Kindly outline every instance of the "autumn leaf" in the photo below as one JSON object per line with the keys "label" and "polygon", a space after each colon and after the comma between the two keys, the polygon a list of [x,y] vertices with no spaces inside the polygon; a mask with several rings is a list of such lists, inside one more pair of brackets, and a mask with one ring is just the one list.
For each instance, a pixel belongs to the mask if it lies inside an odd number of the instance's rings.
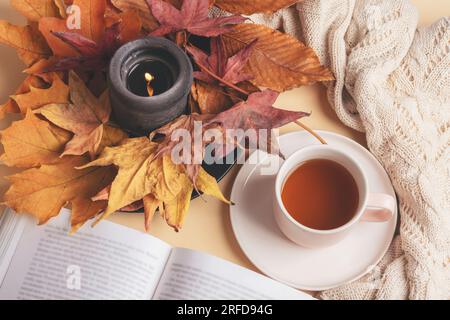
{"label": "autumn leaf", "polygon": [[[161,188],[165,188],[165,192],[163,192],[158,196],[167,198],[167,194],[172,194],[171,198],[175,197],[177,192],[171,192],[177,189],[177,181],[164,180],[164,173],[162,169],[162,159],[157,162],[152,162],[152,155],[157,145],[145,137],[125,140],[120,146],[112,148],[105,148],[99,158],[84,167],[115,165],[119,170],[117,175],[112,184],[109,196],[108,206],[102,217],[104,219],[119,209],[144,198],[148,194],[155,190],[155,185],[158,181],[154,172],[159,171],[162,179],[159,182],[163,184]],[[166,185],[166,181],[173,185]]]}
{"label": "autumn leaf", "polygon": [[252,80],[253,76],[243,71],[249,59],[256,44],[257,40],[252,42],[230,58],[227,57],[221,36],[210,40],[211,52],[209,56],[203,51],[191,45],[187,46],[187,50],[193,57],[196,64],[200,67],[200,71],[194,72],[194,77],[198,80],[194,83],[191,91],[193,100],[197,103],[198,108],[202,114],[209,113],[217,114],[227,109],[239,101],[245,100],[248,94],[259,91],[257,87],[252,86],[248,80]]}
{"label": "autumn leaf", "polygon": [[54,0],[11,0],[11,5],[24,16],[29,20],[35,22],[44,17],[59,17],[59,9],[57,5]]}
{"label": "autumn leaf", "polygon": [[114,147],[120,145],[120,143],[129,137],[128,134],[121,129],[107,124],[103,124],[103,133],[99,148],[97,152],[97,153],[101,153],[106,147]]}
{"label": "autumn leaf", "polygon": [[243,71],[254,76],[252,83],[258,86],[270,88],[279,91],[284,91],[299,86],[312,84],[318,81],[324,81],[333,80],[333,75],[329,70],[321,65],[319,60],[313,49],[309,48],[291,36],[264,26],[255,24],[241,24],[236,26],[232,32],[227,33],[222,36],[228,56],[232,56],[256,39],[258,39],[252,55]]}
{"label": "autumn leaf", "polygon": [[0,159],[4,164],[21,168],[30,168],[46,164],[51,164],[57,162],[61,153],[64,150],[65,144],[72,138],[70,133],[51,124],[46,121],[40,119],[29,110],[26,115],[25,119],[19,121],[13,122],[11,126],[1,132],[1,142],[5,150],[5,152]]}
{"label": "autumn leaf", "polygon": [[197,105],[197,107],[202,114],[216,114],[221,112],[229,108],[234,105],[234,104],[230,96],[225,91],[225,89],[217,84],[211,84],[200,81],[194,81],[191,91],[191,96],[193,100]]}
{"label": "autumn leaf", "polygon": [[211,53],[209,56],[201,50],[193,46],[188,46],[187,49],[189,53],[193,56],[195,62],[201,67],[201,71],[194,72],[194,77],[210,84],[214,84],[218,82],[216,78],[212,77],[209,73],[206,73],[204,69],[206,68],[220,78],[226,83],[236,84],[244,81],[251,80],[254,76],[242,72],[248,61],[256,44],[257,40],[250,43],[230,58],[227,57],[222,39],[220,36],[215,38],[211,39]]}
{"label": "autumn leaf", "polygon": [[110,59],[115,52],[120,46],[120,23],[116,23],[106,29],[104,37],[97,43],[92,40],[74,32],[53,32],[54,35],[73,48],[80,55],[73,57],[60,58],[59,61],[52,66],[48,67],[44,72],[57,71],[66,71],[78,68],[86,70],[101,70],[107,67]]}
{"label": "autumn leaf", "polygon": [[189,152],[183,152],[183,150],[177,153],[178,158],[177,162],[181,164],[190,180],[194,185],[195,189],[197,189],[196,182],[200,168],[202,164],[204,155],[204,148],[207,143],[208,142],[203,140],[203,123],[213,117],[213,115],[207,115],[192,114],[190,115],[184,115],[151,133],[150,140],[155,140],[158,136],[162,136],[164,138],[158,140],[158,144],[154,152],[154,158],[156,159],[166,156],[173,156],[173,150],[183,142],[178,139],[174,139],[173,134],[175,134],[179,131],[189,133],[189,136],[195,141],[189,141]]}
{"label": "autumn leaf", "polygon": [[[150,32],[156,29],[159,25],[156,19],[151,13],[150,8],[146,0],[111,0],[112,4],[123,12],[129,11],[133,11],[137,13],[140,18],[142,22],[143,28]],[[176,7],[180,6],[180,0],[166,0],[166,2],[170,3]]]}
{"label": "autumn leaf", "polygon": [[4,196],[3,203],[14,210],[19,213],[27,213],[32,215],[38,220],[39,224],[43,224],[53,217],[57,216],[62,208],[70,202],[77,204],[73,209],[73,216],[78,218],[74,222],[74,226],[77,226],[84,222],[82,217],[86,213],[77,211],[77,207],[85,211],[85,202],[89,203],[91,197],[110,183],[114,175],[115,171],[112,167],[92,167],[81,170],[75,168],[87,163],[87,158],[83,157],[67,157],[54,164],[50,165],[44,165],[38,168],[33,168],[6,178],[12,183],[10,187]]}
{"label": "autumn leaf", "polygon": [[160,207],[162,208],[163,203],[152,195],[151,193],[143,198],[143,203],[145,219],[145,231],[149,231],[151,223],[152,220],[155,213]]}
{"label": "autumn leaf", "polygon": [[62,156],[67,155],[81,155],[87,152],[93,159],[99,150],[104,132],[104,126],[109,120],[111,109],[107,95],[101,99],[96,98],[89,90],[75,72],[70,72],[69,76],[70,96],[71,104],[48,104],[37,111],[54,124],[64,129],[74,133],[72,140],[67,144]]}
{"label": "autumn leaf", "polygon": [[[145,230],[148,231],[155,213],[159,209],[161,214],[164,218],[169,226],[173,227],[177,231],[179,231],[184,223],[190,204],[193,190],[193,185],[185,176],[181,176],[181,182],[182,188],[177,197],[164,203],[151,194],[147,195],[141,200],[120,209],[120,211],[129,212],[134,212],[143,208],[144,208],[145,220]],[[228,204],[229,202],[222,194],[214,177],[210,176],[202,167],[199,172],[198,183],[201,189],[204,190],[204,194],[213,196]],[[103,201],[108,199],[111,191],[111,186],[109,186],[102,191],[92,200],[99,201]]]}
{"label": "autumn leaf", "polygon": [[204,194],[212,196],[220,200],[225,203],[230,204],[231,204],[231,202],[225,198],[219,187],[215,178],[210,175],[202,168],[200,168],[196,183],[198,190]]}
{"label": "autumn leaf", "polygon": [[[108,206],[97,222],[107,217],[118,210],[143,199],[149,195],[163,203],[164,211],[169,208],[164,214],[170,225],[176,229],[180,228],[187,209],[185,198],[188,190],[194,186],[180,165],[174,164],[170,156],[154,157],[159,145],[144,137],[125,140],[120,146],[112,148],[105,148],[98,159],[82,167],[83,168],[114,165],[118,168],[118,173],[111,186],[108,198]],[[216,186],[209,184],[202,184],[201,192],[218,196]],[[225,199],[222,195],[221,199]]]}
{"label": "autumn leaf", "polygon": [[79,52],[74,48],[57,37],[52,33],[76,33],[83,37],[93,41],[95,43],[100,43],[104,36],[106,26],[105,25],[106,0],[78,0],[73,2],[73,4],[78,6],[80,10],[79,17],[81,20],[79,25],[80,29],[68,29],[68,19],[60,19],[52,17],[45,17],[39,20],[39,30],[45,38],[48,44],[52,50],[54,55],[60,57],[71,57],[78,56]]}
{"label": "autumn leaf", "polygon": [[71,201],[71,229],[70,233],[73,234],[80,228],[89,220],[94,218],[101,212],[105,209],[107,205],[107,201],[93,201],[87,198],[76,198]]}
{"label": "autumn leaf", "polygon": [[50,87],[45,88],[34,87],[32,83],[29,86],[29,92],[21,94],[12,95],[11,97],[15,102],[20,110],[21,114],[26,114],[28,109],[34,110],[48,104],[53,103],[68,103],[69,99],[69,88],[61,79],[56,73],[47,74],[47,78],[51,81]]}
{"label": "autumn leaf", "polygon": [[[31,87],[38,88],[46,88],[47,84],[38,76],[28,75],[16,90],[15,93],[16,96],[30,92]],[[0,106],[0,119],[3,119],[6,114],[11,113],[20,113],[21,111],[19,107],[15,101],[10,97],[7,102]]]}
{"label": "autumn leaf", "polygon": [[[247,74],[242,71],[251,55],[253,49],[256,44],[256,40],[245,47],[233,56],[228,59],[221,36],[211,39],[211,53],[209,56],[203,51],[191,45],[187,46],[187,51],[193,56],[194,60],[200,67],[200,71],[194,72],[194,77],[199,81],[195,81],[192,87],[191,94],[192,99],[191,104],[195,111],[197,109],[203,114],[216,114],[226,110],[232,106],[238,101],[246,100],[247,94],[260,90],[247,81],[252,79],[252,75]],[[241,89],[240,92],[233,88]],[[196,105],[192,105],[195,101]],[[246,93],[244,96],[242,92]]]}
{"label": "autumn leaf", "polygon": [[223,10],[231,13],[249,15],[257,13],[271,13],[290,6],[302,0],[254,0],[250,1],[234,0],[216,0],[215,3],[216,6]]}
{"label": "autumn leaf", "polygon": [[66,0],[54,0],[54,2],[57,8],[58,8],[59,14],[61,18],[65,18],[67,17],[66,8],[66,4],[63,2]]}
{"label": "autumn leaf", "polygon": [[142,20],[137,11],[133,10],[127,10],[122,12],[118,9],[108,2],[107,12],[105,14],[105,27],[107,28],[117,23],[121,24],[120,25],[119,37],[121,44],[134,40],[143,36],[142,30],[143,26]]}
{"label": "autumn leaf", "polygon": [[127,11],[120,13],[118,19],[120,31],[119,29],[119,43],[123,44],[141,37],[142,22],[140,17],[137,12],[130,10],[132,11]]}
{"label": "autumn leaf", "polygon": [[83,36],[94,41],[94,42],[99,43],[103,38],[105,30],[105,26],[104,17],[106,9],[106,0],[74,0],[72,3],[80,8],[80,14],[81,22],[80,20],[81,33]]}
{"label": "autumn leaf", "polygon": [[39,30],[45,39],[48,45],[51,49],[54,56],[63,57],[69,57],[78,56],[79,54],[74,48],[57,37],[52,32],[76,32],[76,30],[69,30],[65,19],[61,19],[53,17],[46,17],[39,20]]}
{"label": "autumn leaf", "polygon": [[46,43],[45,39],[33,28],[29,25],[25,26],[16,26],[6,21],[0,20],[0,42],[17,50],[20,59],[28,66],[38,61],[47,57],[51,54],[50,50]]}
{"label": "autumn leaf", "polygon": [[[119,210],[121,212],[135,212],[140,210],[144,207],[145,223],[145,230],[148,231],[152,220],[156,211],[160,208],[161,211],[163,211],[163,203],[159,200],[155,198],[152,194],[149,194],[143,198],[143,199],[130,204],[124,207]],[[107,201],[109,197],[111,189],[111,184],[98,193],[92,200],[96,202]]]}
{"label": "autumn leaf", "polygon": [[[53,58],[49,60],[39,61],[40,65],[33,66],[28,72],[39,73],[53,71],[64,71],[79,68],[86,70],[100,70],[106,67],[111,57],[120,46],[122,44],[140,37],[142,24],[139,15],[134,11],[127,11],[117,13],[110,9],[111,5],[105,6],[105,0],[92,0],[88,1],[80,1],[81,19],[81,30],[69,30],[66,23],[66,20],[53,18],[44,18],[39,21],[39,29],[46,39],[54,54],[58,59]],[[85,17],[97,18],[95,20],[91,20]]]}
{"label": "autumn leaf", "polygon": [[213,37],[224,33],[230,31],[231,26],[245,21],[244,17],[235,15],[226,17],[212,18],[208,18],[209,6],[209,0],[184,0],[180,10],[165,1],[159,0],[147,0],[151,9],[153,15],[161,25],[156,30],[152,31],[151,35],[162,36],[179,31],[184,30],[196,35],[208,37]]}
{"label": "autumn leaf", "polygon": [[[262,149],[263,148],[269,152],[277,154],[279,151],[276,141],[271,140],[271,130],[285,125],[304,117],[309,116],[309,114],[302,112],[297,112],[278,109],[273,107],[273,105],[278,97],[279,93],[269,89],[263,90],[265,91],[250,94],[247,100],[239,103],[233,107],[215,116],[211,119],[207,121],[206,125],[217,124],[221,126],[221,128],[230,132],[240,129],[245,131],[253,129],[259,134],[255,135],[248,135],[248,142],[252,145]],[[258,131],[262,129],[267,130],[267,136],[263,135]],[[225,138],[223,144],[231,143]],[[238,140],[233,143],[239,143]]]}

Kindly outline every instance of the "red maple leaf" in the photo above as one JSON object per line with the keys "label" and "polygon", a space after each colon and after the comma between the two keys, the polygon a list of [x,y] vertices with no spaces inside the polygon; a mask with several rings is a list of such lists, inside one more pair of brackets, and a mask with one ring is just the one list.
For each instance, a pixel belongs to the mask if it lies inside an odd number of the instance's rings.
{"label": "red maple leaf", "polygon": [[146,0],[149,6],[153,15],[161,25],[156,29],[150,35],[161,36],[178,31],[185,30],[199,36],[212,37],[217,36],[230,31],[233,25],[244,22],[247,19],[238,15],[234,15],[226,17],[212,18],[208,18],[209,4],[209,0],[184,0],[180,10],[165,1],[159,0]]}
{"label": "red maple leaf", "polygon": [[[207,69],[222,79],[227,83],[236,84],[245,81],[251,80],[254,76],[244,73],[243,74],[243,69],[251,56],[253,49],[256,44],[257,40],[255,40],[231,57],[227,57],[222,39],[219,37],[211,39],[211,53],[209,56],[201,50],[191,45],[187,47],[187,51],[191,54],[197,64]],[[194,77],[198,80],[213,84],[218,82],[217,80],[203,70],[201,71],[194,72]]]}
{"label": "red maple leaf", "polygon": [[[208,126],[216,124],[220,126],[224,133],[224,138],[222,142],[215,144],[220,146],[216,149],[221,157],[227,154],[226,150],[231,151],[230,145],[234,147],[236,145],[246,148],[246,143],[264,150],[270,153],[281,155],[276,139],[272,139],[272,129],[276,129],[302,118],[310,115],[304,112],[297,112],[279,109],[273,106],[279,95],[279,93],[269,89],[263,91],[250,94],[247,100],[239,103],[227,110],[216,115],[204,125]],[[249,134],[245,136],[244,147],[241,143],[244,141],[237,141],[233,138],[240,136],[232,133],[237,130],[243,130],[249,133],[249,130],[254,130],[254,134]],[[233,139],[231,140],[227,137],[230,132]],[[260,130],[265,128],[265,132]]]}
{"label": "red maple leaf", "polygon": [[104,37],[98,43],[78,33],[72,32],[53,32],[51,33],[75,49],[79,54],[79,56],[62,58],[45,70],[45,72],[62,71],[72,70],[77,68],[81,68],[87,70],[99,70],[103,69],[107,66],[110,59],[116,51],[121,46],[120,35],[120,22],[118,22],[105,29]]}

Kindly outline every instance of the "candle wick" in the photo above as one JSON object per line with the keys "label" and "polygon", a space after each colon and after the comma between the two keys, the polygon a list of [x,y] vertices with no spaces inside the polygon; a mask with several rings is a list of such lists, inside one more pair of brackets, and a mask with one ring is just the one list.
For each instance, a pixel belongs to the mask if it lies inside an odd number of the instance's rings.
{"label": "candle wick", "polygon": [[155,79],[153,75],[149,73],[145,73],[145,79],[147,83],[147,90],[150,97],[154,95],[154,89],[151,84],[151,82]]}

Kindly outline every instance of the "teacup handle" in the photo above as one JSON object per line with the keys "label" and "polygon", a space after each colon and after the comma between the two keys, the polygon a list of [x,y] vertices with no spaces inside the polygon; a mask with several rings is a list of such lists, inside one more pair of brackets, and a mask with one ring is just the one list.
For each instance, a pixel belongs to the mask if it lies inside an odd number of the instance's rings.
{"label": "teacup handle", "polygon": [[365,211],[360,221],[371,222],[384,222],[390,220],[393,216],[395,211],[396,205],[396,199],[390,195],[378,193],[369,194]]}

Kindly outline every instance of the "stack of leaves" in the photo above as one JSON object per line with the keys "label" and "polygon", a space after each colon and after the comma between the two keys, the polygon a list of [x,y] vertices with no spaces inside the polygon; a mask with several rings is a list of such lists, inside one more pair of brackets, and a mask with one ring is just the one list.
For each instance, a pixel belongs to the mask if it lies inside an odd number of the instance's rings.
{"label": "stack of leaves", "polygon": [[[240,141],[209,140],[203,132],[212,128],[224,133],[232,130],[265,129],[270,131],[309,115],[302,112],[292,112],[272,107],[280,93],[295,87],[334,79],[330,71],[321,65],[313,50],[290,36],[265,26],[252,24],[243,16],[255,13],[270,13],[293,4],[294,0],[256,1],[231,0],[11,0],[11,5],[28,19],[27,26],[16,26],[0,20],[0,42],[15,48],[25,65],[27,77],[5,104],[0,107],[0,118],[13,112],[22,118],[0,133],[4,151],[1,159],[5,165],[25,170],[8,178],[11,184],[2,202],[20,213],[30,213],[42,224],[59,214],[61,207],[72,206],[72,226],[74,231],[91,219],[102,220],[118,210],[134,210],[144,208],[146,229],[149,225],[157,210],[177,232],[183,225],[194,190],[215,197],[228,204],[217,183],[201,166],[206,146],[213,143],[219,151],[242,145]],[[181,117],[154,132],[148,137],[129,138],[127,134],[110,122],[111,110],[106,80],[106,68],[111,57],[120,46],[137,38],[148,35],[167,37],[184,49],[191,57],[196,71],[189,102],[192,113]],[[184,154],[180,164],[171,157],[177,143],[170,136],[176,129],[184,129],[194,134],[196,121],[201,121],[201,149],[199,154],[193,144],[190,154]],[[275,142],[269,137],[255,137],[253,142],[270,152],[279,153]],[[213,5],[231,14],[221,17],[209,17],[209,10]]]}

